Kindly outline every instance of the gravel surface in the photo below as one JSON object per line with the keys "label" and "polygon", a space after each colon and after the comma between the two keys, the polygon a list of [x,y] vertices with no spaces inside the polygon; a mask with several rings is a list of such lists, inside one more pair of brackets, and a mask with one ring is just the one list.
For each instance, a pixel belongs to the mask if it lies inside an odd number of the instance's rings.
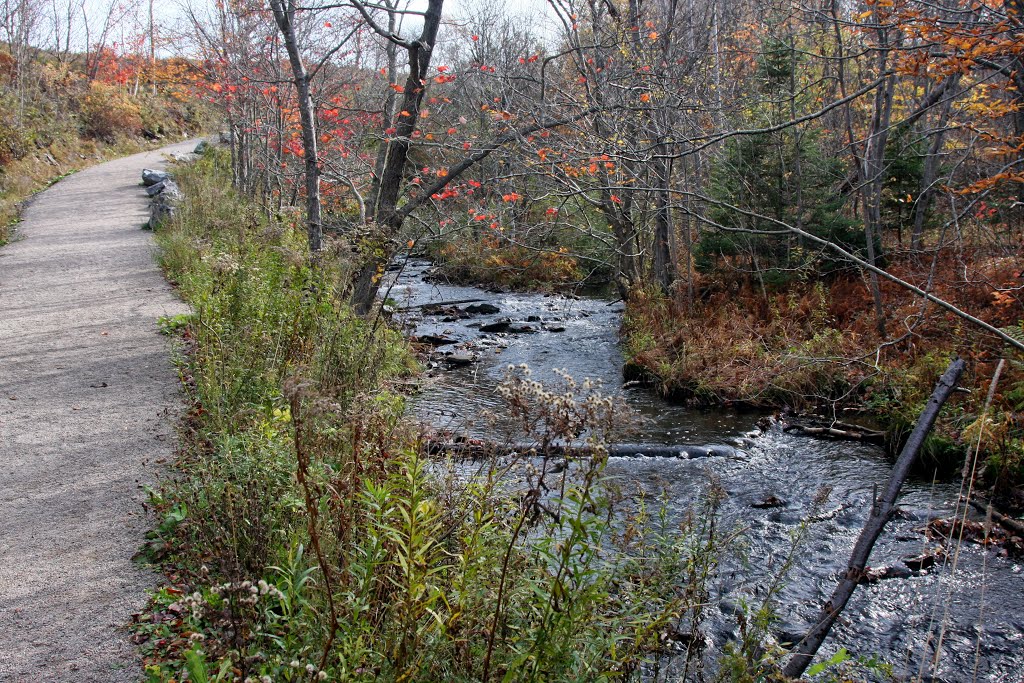
{"label": "gravel surface", "polygon": [[156,577],[131,561],[147,529],[141,484],[155,480],[173,452],[174,424],[180,403],[176,374],[169,361],[169,340],[157,333],[156,318],[185,311],[155,265],[151,234],[140,229],[148,215],[146,195],[139,183],[141,168],[162,165],[162,152],[191,151],[194,141],[102,164],[76,174],[40,194],[26,211],[15,241],[0,250],[0,681],[139,681],[141,665],[124,628],[132,613],[142,608]]}

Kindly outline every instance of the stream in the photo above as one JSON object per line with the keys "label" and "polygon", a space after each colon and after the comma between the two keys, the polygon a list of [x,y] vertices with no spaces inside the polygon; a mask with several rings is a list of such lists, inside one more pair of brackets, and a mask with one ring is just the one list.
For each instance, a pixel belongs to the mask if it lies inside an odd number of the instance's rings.
{"label": "stream", "polygon": [[[674,458],[611,457],[605,473],[625,489],[642,489],[657,497],[664,490],[672,512],[679,515],[699,500],[713,476],[728,494],[721,506],[724,528],[745,528],[746,562],[729,561],[722,567],[712,600],[717,612],[705,634],[714,649],[737,634],[735,607],[742,599],[758,605],[756,594],[772,580],[791,549],[791,539],[822,485],[833,487],[822,516],[802,543],[778,601],[779,634],[802,633],[831,592],[870,509],[874,488],[884,488],[892,461],[876,446],[846,441],[827,441],[787,434],[778,429],[757,430],[759,414],[695,410],[667,403],[646,388],[623,386],[618,336],[623,304],[595,298],[489,292],[479,288],[433,283],[428,262],[410,261],[390,273],[384,288],[400,319],[414,335],[443,337],[454,343],[439,346],[422,390],[409,401],[409,411],[420,421],[486,438],[495,427],[480,415],[503,412],[502,402],[494,390],[509,365],[527,364],[540,382],[557,382],[551,369],[560,368],[578,380],[600,380],[604,392],[619,395],[645,419],[630,442],[657,444],[727,444],[736,448],[736,457]],[[887,579],[859,587],[816,660],[821,661],[842,646],[854,655],[878,655],[911,681],[923,670],[923,680],[1023,682],[1024,674],[1024,562],[964,542],[954,572],[950,563],[904,578]],[[892,520],[876,544],[869,563],[876,567],[904,567],[900,560],[936,545],[918,531],[931,518],[951,515],[961,482],[911,478],[904,487],[899,503],[905,513]],[[425,305],[458,301],[458,309],[485,303],[499,310],[463,318]],[[507,318],[513,331],[482,332],[480,327],[495,323],[502,328]],[[784,507],[757,508],[771,495],[785,502]],[[932,668],[941,624],[945,625],[936,669]],[[455,354],[454,362],[444,360],[444,353]]]}

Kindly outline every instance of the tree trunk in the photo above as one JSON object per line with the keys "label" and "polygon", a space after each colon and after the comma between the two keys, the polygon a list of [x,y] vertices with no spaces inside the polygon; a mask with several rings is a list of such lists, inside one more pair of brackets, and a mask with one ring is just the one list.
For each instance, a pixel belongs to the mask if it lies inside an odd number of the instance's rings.
{"label": "tree trunk", "polygon": [[155,43],[154,0],[149,0],[148,5],[149,53],[149,61],[151,88],[151,92],[153,96],[157,95]]}
{"label": "tree trunk", "polygon": [[310,91],[309,77],[302,60],[294,25],[296,6],[293,0],[287,0],[287,5],[281,0],[270,0],[275,20],[283,38],[292,72],[299,107],[301,134],[304,158],[308,240],[310,251],[314,254],[322,249],[322,213],[320,191],[320,173],[318,156],[315,113]]}
{"label": "tree trunk", "polygon": [[921,250],[925,220],[933,198],[935,194],[933,185],[938,176],[941,158],[942,145],[945,138],[945,128],[952,105],[954,99],[950,98],[942,106],[937,123],[924,164],[920,191],[915,205],[914,222],[911,237],[911,249],[915,256]]}
{"label": "tree trunk", "polygon": [[964,360],[957,358],[949,366],[940,379],[895,465],[882,497],[876,501],[851,554],[847,568],[839,584],[820,612],[818,621],[810,630],[804,639],[793,649],[790,658],[781,673],[787,678],[800,678],[848,602],[864,573],[865,568],[874,544],[895,511],[895,504],[901,488],[910,471],[918,452],[931,429],[943,405],[953,391],[964,369]]}
{"label": "tree trunk", "polygon": [[655,277],[664,292],[669,293],[677,277],[674,250],[674,235],[670,199],[671,163],[665,158],[667,150],[664,144],[660,143],[656,148],[661,157],[655,163],[655,172],[657,176],[657,187],[655,191],[655,227],[653,245],[653,264]]}
{"label": "tree trunk", "polygon": [[425,92],[425,84],[440,23],[444,0],[430,0],[423,18],[423,27],[419,38],[405,44],[407,50],[409,70],[397,118],[394,122],[395,133],[389,137],[384,153],[380,159],[371,190],[367,219],[378,231],[379,248],[368,255],[355,280],[352,298],[353,305],[357,313],[365,315],[372,306],[379,283],[379,274],[393,255],[395,247],[392,243],[405,217],[398,212],[398,204],[405,176],[411,138],[419,119]]}
{"label": "tree trunk", "polygon": [[[878,255],[876,251],[876,241],[880,245],[883,236],[881,214],[882,191],[884,186],[885,152],[889,131],[895,82],[895,76],[889,76],[876,92],[873,115],[863,162],[861,198],[863,205],[867,260],[872,266],[878,266]],[[872,271],[868,274],[876,318],[876,328],[880,337],[886,339],[886,319],[878,275]],[[879,72],[883,73],[886,69],[889,49],[885,29],[880,29]]]}

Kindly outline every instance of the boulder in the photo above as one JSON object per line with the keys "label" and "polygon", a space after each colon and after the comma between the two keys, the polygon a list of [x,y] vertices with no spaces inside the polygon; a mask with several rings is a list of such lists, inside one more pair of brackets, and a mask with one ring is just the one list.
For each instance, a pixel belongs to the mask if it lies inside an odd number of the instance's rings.
{"label": "boulder", "polygon": [[178,204],[184,196],[172,179],[166,178],[158,184],[162,188],[154,195],[151,205],[150,218],[147,225],[149,229],[154,230],[162,223],[175,215]]}
{"label": "boulder", "polygon": [[165,181],[170,177],[168,172],[150,169],[143,169],[142,174],[142,181],[144,186],[149,187]]}
{"label": "boulder", "polygon": [[806,637],[809,629],[805,626],[798,623],[787,621],[779,621],[773,625],[774,634],[780,644],[784,647],[789,646],[793,646],[803,641]]}
{"label": "boulder", "polygon": [[543,329],[548,332],[557,333],[564,332],[566,329],[564,325],[556,324],[544,324]]}
{"label": "boulder", "polygon": [[206,140],[201,140],[192,152],[197,155],[202,155],[206,153],[209,149],[210,145]]}
{"label": "boulder", "polygon": [[751,504],[751,507],[759,509],[765,509],[786,507],[788,502],[774,495],[769,495],[759,501]]}
{"label": "boulder", "polygon": [[915,556],[906,556],[901,559],[902,563],[909,569],[913,571],[923,571],[932,568],[937,562],[945,557],[945,551],[940,545],[933,549],[927,550],[923,553]]}
{"label": "boulder", "polygon": [[508,331],[512,323],[511,319],[505,318],[494,322],[485,324],[480,326],[480,331],[486,333],[503,332]]}
{"label": "boulder", "polygon": [[442,335],[437,335],[427,334],[419,336],[416,340],[420,343],[435,346],[443,346],[457,343],[456,339]]}
{"label": "boulder", "polygon": [[167,179],[162,183],[163,189],[158,195],[166,202],[178,202],[183,198],[183,194],[180,189],[173,180]]}
{"label": "boulder", "polygon": [[464,308],[465,312],[472,314],[496,314],[500,312],[500,308],[499,307],[489,303],[480,303],[476,304],[472,304]]}
{"label": "boulder", "polygon": [[444,360],[451,367],[458,367],[467,366],[477,361],[477,356],[473,352],[466,350],[458,350],[446,356]]}
{"label": "boulder", "polygon": [[144,189],[149,197],[154,197],[163,192],[165,185],[166,181],[162,181],[155,184],[149,186]]}

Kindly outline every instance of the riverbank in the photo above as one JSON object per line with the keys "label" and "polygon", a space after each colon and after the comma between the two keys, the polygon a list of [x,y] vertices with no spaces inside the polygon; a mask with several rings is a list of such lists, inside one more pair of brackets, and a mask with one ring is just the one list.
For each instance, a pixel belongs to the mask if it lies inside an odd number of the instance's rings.
{"label": "riverbank", "polygon": [[[471,471],[420,456],[418,429],[403,419],[405,399],[395,386],[415,369],[403,337],[382,322],[355,317],[347,303],[345,251],[332,245],[317,267],[310,267],[301,228],[269,218],[227,186],[224,155],[212,153],[175,173],[186,200],[158,233],[163,267],[194,312],[164,323],[182,337],[180,369],[189,401],[176,477],[154,492],[150,503],[159,521],[144,554],[168,576],[147,612],[136,617],[135,638],[145,653],[149,680],[311,680],[582,680],[604,671],[623,678],[690,654],[688,647],[662,647],[682,622],[700,628],[710,573],[677,574],[679,566],[712,567],[720,549],[712,496],[686,523],[670,523],[645,506],[619,509],[620,499],[602,477],[606,457],[569,458],[569,466],[555,470],[525,457],[495,460]],[[615,405],[581,384],[553,392],[523,376],[502,385],[507,416],[531,427],[531,438],[547,444],[590,429],[598,441],[616,418]],[[773,663],[750,652],[731,655],[732,664],[759,670]]]}
{"label": "riverbank", "polygon": [[[923,463],[948,473],[959,472],[967,452],[980,452],[979,481],[1000,503],[1016,510],[1024,504],[1024,434],[1019,417],[1024,375],[1013,351],[958,318],[923,303],[908,292],[893,285],[882,289],[893,321],[903,320],[903,332],[880,339],[865,283],[850,276],[815,284],[795,285],[768,296],[751,290],[732,292],[711,288],[692,304],[651,291],[637,291],[627,304],[623,327],[627,375],[650,385],[667,399],[697,406],[733,406],[818,413],[827,421],[864,422],[885,432],[889,452],[897,452],[949,358],[959,355],[969,361],[961,392],[950,401],[923,451]],[[1017,303],[987,296],[982,287],[965,280],[934,290],[935,295],[955,302],[994,325],[1013,331],[1020,314]],[[970,277],[1006,278],[1004,261],[987,265],[979,258]],[[990,386],[1000,357],[1008,360],[986,410]],[[908,264],[893,263],[889,269],[909,279],[922,276]]]}

